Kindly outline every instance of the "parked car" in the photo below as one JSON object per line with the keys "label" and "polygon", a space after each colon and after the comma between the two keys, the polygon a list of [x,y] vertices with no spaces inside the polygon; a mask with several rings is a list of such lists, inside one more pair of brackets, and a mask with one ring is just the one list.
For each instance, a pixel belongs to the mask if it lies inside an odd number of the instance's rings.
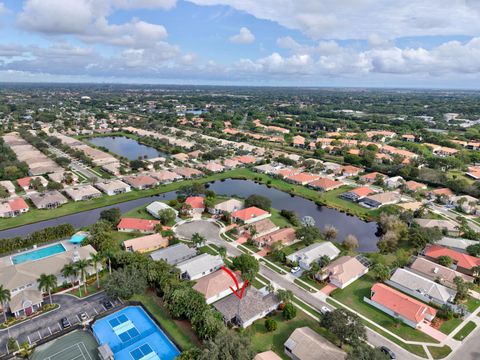
{"label": "parked car", "polygon": [[394,352],[387,347],[385,346],[381,346],[380,349],[380,351],[387,355],[390,359],[396,359],[396,356]]}
{"label": "parked car", "polygon": [[65,318],[62,318],[60,322],[61,322],[61,325],[63,329],[65,329],[71,326],[71,324],[67,317],[63,317]]}
{"label": "parked car", "polygon": [[324,315],[332,311],[331,309],[325,306],[323,306],[320,308],[320,312]]}
{"label": "parked car", "polygon": [[103,301],[103,305],[107,311],[108,310],[109,310],[113,308],[113,305],[111,301],[107,300]]}
{"label": "parked car", "polygon": [[79,317],[82,322],[86,321],[87,319],[88,321],[88,316],[86,312],[81,312],[83,313],[79,314]]}
{"label": "parked car", "polygon": [[291,269],[291,273],[294,274],[300,271],[302,269],[298,266],[296,266]]}

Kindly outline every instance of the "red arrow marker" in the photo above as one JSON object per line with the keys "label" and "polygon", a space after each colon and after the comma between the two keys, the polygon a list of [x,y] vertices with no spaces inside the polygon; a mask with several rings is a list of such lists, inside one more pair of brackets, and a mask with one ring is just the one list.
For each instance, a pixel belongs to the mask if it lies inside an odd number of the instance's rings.
{"label": "red arrow marker", "polygon": [[244,292],[248,283],[248,280],[245,280],[243,286],[240,288],[239,284],[236,277],[231,270],[223,266],[220,268],[227,273],[233,280],[235,284],[236,288],[235,290],[231,285],[230,288],[235,295],[240,299],[242,299]]}

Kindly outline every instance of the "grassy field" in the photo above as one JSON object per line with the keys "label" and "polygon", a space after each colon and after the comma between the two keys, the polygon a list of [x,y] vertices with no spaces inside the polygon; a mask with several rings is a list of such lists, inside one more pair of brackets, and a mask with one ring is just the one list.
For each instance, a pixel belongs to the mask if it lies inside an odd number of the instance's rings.
{"label": "grassy field", "polygon": [[368,273],[344,289],[340,290],[336,290],[330,295],[336,300],[357,311],[379,325],[403,338],[403,339],[411,341],[420,341],[436,343],[437,341],[429,336],[406,325],[395,321],[394,318],[370,305],[363,301],[364,297],[370,297],[370,290],[375,281]]}
{"label": "grassy field", "polygon": [[326,205],[342,210],[349,212],[351,214],[361,217],[367,216],[373,212],[369,209],[357,204],[357,203],[341,198],[340,195],[354,188],[353,186],[342,186],[342,187],[323,193],[320,198]]}
{"label": "grassy field", "polygon": [[317,191],[303,186],[290,184],[279,179],[272,178],[266,175],[256,173],[248,169],[237,169],[193,180],[187,180],[159,186],[153,189],[143,190],[134,190],[130,192],[113,196],[103,195],[101,197],[87,201],[70,202],[56,209],[44,210],[32,209],[27,213],[17,217],[0,220],[0,230],[3,230],[41,221],[48,220],[105,206],[109,206],[128,201],[160,194],[171,191],[174,191],[185,185],[190,185],[195,182],[200,183],[206,183],[219,180],[232,178],[235,179],[256,180],[274,187],[279,190],[300,196],[310,200],[323,202],[325,205],[339,210],[348,212],[363,219],[372,220],[375,213],[358,205],[338,199],[334,194],[327,193],[322,195]]}
{"label": "grassy field", "polygon": [[445,334],[449,334],[461,324],[463,320],[460,318],[451,318],[453,319],[443,322],[439,328],[439,330]]}
{"label": "grassy field", "polygon": [[476,325],[473,321],[469,321],[466,325],[464,325],[462,329],[453,337],[456,340],[461,341],[467,337],[476,327]]}
{"label": "grassy field", "polygon": [[437,347],[429,346],[428,349],[434,359],[442,359],[449,355],[451,352],[452,351],[450,347],[446,345],[442,347]]}
{"label": "grassy field", "polygon": [[200,345],[200,341],[196,336],[191,328],[190,324],[183,321],[174,320],[164,308],[159,298],[152,293],[147,293],[140,295],[135,295],[132,300],[141,302],[153,315],[166,331],[169,337],[170,337],[184,350]]}

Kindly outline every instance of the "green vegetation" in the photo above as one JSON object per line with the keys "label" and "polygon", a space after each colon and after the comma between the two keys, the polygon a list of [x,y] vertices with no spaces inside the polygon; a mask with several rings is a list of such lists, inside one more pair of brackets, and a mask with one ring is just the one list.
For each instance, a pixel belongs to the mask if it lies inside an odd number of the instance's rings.
{"label": "green vegetation", "polygon": [[450,354],[452,350],[449,346],[446,345],[442,347],[427,346],[430,353],[434,359],[442,359],[446,357]]}
{"label": "green vegetation", "polygon": [[317,291],[313,289],[302,281],[298,279],[295,279],[294,282],[296,284],[302,288],[308,291],[313,293],[313,292]]}
{"label": "green vegetation", "polygon": [[421,341],[434,343],[438,341],[423,333],[395,320],[394,318],[368,304],[364,301],[364,297],[370,297],[370,290],[375,281],[370,274],[366,274],[344,289],[340,290],[341,289],[334,290],[331,295],[334,299],[357,311],[379,325],[392,332],[404,339],[410,341]]}
{"label": "green vegetation", "polygon": [[456,340],[461,341],[467,337],[476,327],[476,325],[473,321],[469,321],[466,325],[463,326],[461,330],[456,333],[453,338]]}
{"label": "green vegetation", "polygon": [[453,317],[453,318],[442,323],[440,327],[439,326],[439,330],[445,334],[449,334],[454,330],[461,324],[463,320],[460,318]]}

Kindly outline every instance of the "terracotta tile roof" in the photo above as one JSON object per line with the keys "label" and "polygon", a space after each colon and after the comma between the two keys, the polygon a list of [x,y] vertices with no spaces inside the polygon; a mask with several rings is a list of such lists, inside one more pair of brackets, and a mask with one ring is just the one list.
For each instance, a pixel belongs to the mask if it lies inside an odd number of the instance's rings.
{"label": "terracotta tile roof", "polygon": [[389,309],[407,319],[417,324],[423,321],[426,314],[436,315],[436,311],[435,309],[417,300],[381,283],[375,283],[371,289],[372,293],[371,300]]}
{"label": "terracotta tile roof", "polygon": [[327,178],[321,178],[317,180],[312,182],[309,184],[310,186],[325,189],[329,189],[341,186],[342,184],[343,186],[343,182],[334,180]]}
{"label": "terracotta tile roof", "polygon": [[262,216],[268,214],[268,212],[262,209],[261,209],[254,206],[244,209],[238,210],[232,213],[232,217],[237,218],[243,221],[249,220],[253,218]]}
{"label": "terracotta tile roof", "polygon": [[288,175],[286,178],[294,182],[303,184],[305,183],[309,183],[318,179],[319,179],[319,176],[317,175],[313,175],[309,173],[305,173],[303,172],[301,173]]}
{"label": "terracotta tile roof", "polygon": [[430,193],[434,195],[444,195],[449,197],[454,195],[453,191],[451,189],[447,188],[439,188],[441,189],[436,189],[429,192]]}
{"label": "terracotta tile roof", "polygon": [[340,283],[344,284],[352,279],[357,277],[363,274],[367,268],[361,263],[356,258],[348,256],[342,256],[331,263],[326,267],[326,271],[328,272],[330,279],[335,279]]}
{"label": "terracotta tile roof", "polygon": [[425,184],[411,180],[412,181],[407,181],[405,184],[408,189],[412,191],[416,191],[420,189],[422,189],[426,187],[426,184]]}
{"label": "terracotta tile roof", "polygon": [[17,179],[17,182],[20,187],[29,187],[30,183],[30,181],[33,179],[30,177],[25,177],[23,178]]}
{"label": "terracotta tile roof", "polygon": [[18,211],[26,209],[30,209],[28,205],[23,198],[19,197],[7,201],[9,202],[9,205],[12,211]]}
{"label": "terracotta tile roof", "polygon": [[162,247],[167,247],[169,242],[167,238],[163,238],[161,234],[153,234],[145,236],[139,237],[127,240],[123,242],[125,249],[130,249],[134,251],[139,251],[139,252],[151,249]]}
{"label": "terracotta tile roof", "polygon": [[295,229],[291,228],[283,228],[278,230],[277,230],[261,237],[258,238],[254,241],[261,243],[265,243],[266,245],[270,245],[274,243],[279,241],[283,244],[285,244],[293,241],[296,237]]}
{"label": "terracotta tile roof", "polygon": [[161,221],[154,220],[150,220],[134,218],[122,218],[120,222],[117,226],[117,229],[126,229],[144,231],[154,231],[156,225],[161,223],[159,222]]}
{"label": "terracotta tile roof", "polygon": [[443,246],[435,245],[430,245],[425,251],[425,256],[436,259],[441,256],[448,256],[454,260],[457,265],[465,269],[470,269],[476,266],[480,266],[480,258],[474,257],[467,254],[461,253]]}
{"label": "terracotta tile roof", "polygon": [[238,161],[244,164],[248,164],[256,162],[257,159],[255,157],[247,155],[243,155],[245,156],[239,156],[233,159]]}
{"label": "terracotta tile roof", "polygon": [[378,174],[384,178],[387,176],[383,174],[378,172],[371,172],[373,173],[366,174],[361,176],[361,179],[368,180],[375,180]]}
{"label": "terracotta tile roof", "polygon": [[[225,291],[228,290],[231,286],[235,288],[234,280],[223,270],[219,270],[212,273],[197,280],[196,284],[192,288],[204,295],[206,299],[208,299]],[[240,286],[244,285],[240,275],[240,272],[236,271],[234,274]]]}
{"label": "terracotta tile roof", "polygon": [[357,187],[357,188],[350,190],[349,193],[352,193],[358,196],[359,197],[364,197],[369,195],[375,193],[373,190],[368,187]]}
{"label": "terracotta tile roof", "polygon": [[363,170],[362,169],[354,166],[348,165],[342,167],[342,172],[348,174],[356,174]]}
{"label": "terracotta tile roof", "polygon": [[191,205],[192,209],[203,209],[204,207],[204,198],[199,196],[190,196],[192,197],[188,197],[185,201],[185,204],[187,204]]}
{"label": "terracotta tile roof", "polygon": [[270,350],[265,352],[259,353],[255,356],[253,360],[280,360],[283,359],[274,352]]}

